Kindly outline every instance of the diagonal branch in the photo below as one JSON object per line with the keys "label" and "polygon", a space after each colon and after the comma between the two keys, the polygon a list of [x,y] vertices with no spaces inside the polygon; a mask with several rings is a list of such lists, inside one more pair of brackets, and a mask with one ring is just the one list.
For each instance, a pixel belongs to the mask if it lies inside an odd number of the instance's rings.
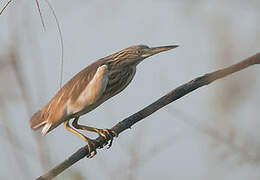
{"label": "diagonal branch", "polygon": [[[239,71],[248,67],[256,64],[260,64],[260,52],[236,64],[230,66],[226,68],[210,73],[204,75],[194,79],[189,82],[182,85],[173,90],[153,103],[136,113],[126,118],[110,129],[119,134],[134,125],[134,124],[147,117],[161,108],[178,99],[195,90],[200,87],[207,85],[213,82],[218,79],[220,79],[233,73]],[[38,180],[45,180],[50,179],[58,175],[78,161],[85,157],[85,156],[89,154],[87,146],[80,148],[80,149],[54,168],[38,178]],[[95,145],[95,148],[99,148],[104,146],[106,142],[103,137],[99,137],[95,140],[99,143]]]}

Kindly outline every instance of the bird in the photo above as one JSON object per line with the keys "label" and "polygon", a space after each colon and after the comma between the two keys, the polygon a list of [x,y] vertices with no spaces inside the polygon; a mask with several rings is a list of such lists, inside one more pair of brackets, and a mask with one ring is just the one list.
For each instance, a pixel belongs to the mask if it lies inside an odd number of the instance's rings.
{"label": "bird", "polygon": [[[47,104],[35,113],[33,115],[30,120],[30,126],[34,131],[42,127],[43,127],[41,133],[45,135],[63,123],[66,129],[72,133],[78,136],[86,142],[89,152],[88,158],[92,158],[97,153],[94,147],[95,140],[89,138],[78,131],[79,130],[84,130],[96,133],[101,136],[106,140],[106,145],[110,141],[109,147],[112,145],[113,137],[118,135],[115,132],[109,129],[101,129],[78,124],[79,117],[93,110],[100,105],[126,88],[135,76],[137,65],[145,59],[153,55],[178,47],[178,45],[174,45],[154,47],[149,47],[146,45],[134,45],[106,57],[100,59],[94,62],[85,68],[69,80],[56,94]],[[72,126],[68,122],[73,119]]]}

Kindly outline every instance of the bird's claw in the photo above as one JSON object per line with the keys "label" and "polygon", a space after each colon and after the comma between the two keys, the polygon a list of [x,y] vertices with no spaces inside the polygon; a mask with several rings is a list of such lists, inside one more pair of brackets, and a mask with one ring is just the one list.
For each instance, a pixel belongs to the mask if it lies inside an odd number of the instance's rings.
{"label": "bird's claw", "polygon": [[[105,140],[106,141],[105,145],[106,145],[108,144],[108,148],[106,149],[109,149],[112,145],[114,136],[118,136],[116,135],[118,134],[113,131],[109,129],[100,129],[98,133],[99,133],[100,137],[101,135]],[[109,144],[107,143],[109,142]],[[110,143],[109,141],[110,140]]]}
{"label": "bird's claw", "polygon": [[85,157],[89,158],[89,159],[94,157],[97,153],[95,146],[96,146],[95,143],[97,143],[93,140],[89,140],[87,146],[89,154]]}
{"label": "bird's claw", "polygon": [[[118,135],[115,131],[108,129],[99,129],[98,128],[97,133],[105,139],[105,143],[104,145],[105,145],[109,144],[108,145],[107,149],[109,149],[112,145],[114,137],[117,137]],[[88,143],[87,146],[89,154],[85,157],[90,158],[91,158],[95,156],[97,154],[96,147],[102,148],[103,146],[102,144],[101,144],[94,140],[90,139],[89,139],[87,143]]]}

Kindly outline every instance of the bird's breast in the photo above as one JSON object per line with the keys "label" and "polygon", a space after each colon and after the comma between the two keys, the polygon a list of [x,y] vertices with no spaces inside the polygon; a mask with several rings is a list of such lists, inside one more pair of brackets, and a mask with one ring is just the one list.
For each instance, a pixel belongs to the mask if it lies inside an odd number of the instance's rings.
{"label": "bird's breast", "polygon": [[111,97],[117,94],[127,87],[128,85],[132,80],[136,72],[136,68],[134,67],[127,67],[129,68],[124,68],[120,69],[120,68],[115,70],[111,69],[109,73],[109,78],[107,86],[104,94],[106,98],[106,99]]}

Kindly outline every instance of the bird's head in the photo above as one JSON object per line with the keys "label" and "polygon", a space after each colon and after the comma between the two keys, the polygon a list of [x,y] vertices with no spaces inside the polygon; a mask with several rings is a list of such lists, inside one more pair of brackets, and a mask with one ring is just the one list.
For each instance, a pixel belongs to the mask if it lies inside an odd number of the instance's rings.
{"label": "bird's head", "polygon": [[178,47],[178,45],[163,46],[157,47],[149,47],[145,45],[137,45],[135,46],[131,46],[118,52],[118,53],[113,54],[110,58],[111,58],[111,60],[123,66],[136,65],[146,58],[159,53],[165,51]]}

